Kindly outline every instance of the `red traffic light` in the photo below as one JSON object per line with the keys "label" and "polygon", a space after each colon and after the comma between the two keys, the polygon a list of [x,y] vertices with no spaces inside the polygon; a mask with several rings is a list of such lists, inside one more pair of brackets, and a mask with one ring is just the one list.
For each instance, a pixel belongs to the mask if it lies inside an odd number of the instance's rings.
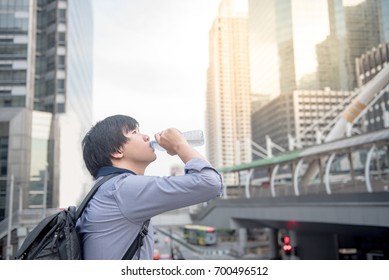
{"label": "red traffic light", "polygon": [[291,240],[289,236],[286,235],[282,237],[282,242],[285,244],[289,244]]}

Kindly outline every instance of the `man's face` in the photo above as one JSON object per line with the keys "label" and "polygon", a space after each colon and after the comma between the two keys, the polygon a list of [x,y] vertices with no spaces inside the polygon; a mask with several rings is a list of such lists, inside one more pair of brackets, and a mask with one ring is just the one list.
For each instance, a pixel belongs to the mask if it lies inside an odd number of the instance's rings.
{"label": "man's face", "polygon": [[140,133],[138,128],[128,132],[124,134],[128,139],[126,143],[122,147],[123,149],[124,159],[129,162],[137,164],[137,163],[146,164],[153,162],[156,158],[154,151],[151,147],[149,141],[150,140],[149,136]]}

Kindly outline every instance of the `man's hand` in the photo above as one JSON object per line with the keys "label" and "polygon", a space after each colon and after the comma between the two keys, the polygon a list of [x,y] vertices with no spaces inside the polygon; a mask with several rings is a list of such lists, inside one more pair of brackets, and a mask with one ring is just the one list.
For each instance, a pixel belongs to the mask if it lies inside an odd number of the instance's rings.
{"label": "man's hand", "polygon": [[178,155],[183,162],[185,163],[193,158],[201,158],[206,160],[198,151],[189,145],[187,141],[179,130],[175,128],[169,128],[159,133],[155,134],[155,138],[158,144],[166,150],[169,155]]}
{"label": "man's hand", "polygon": [[158,144],[166,150],[169,155],[174,155],[178,154],[178,150],[180,149],[180,146],[187,145],[188,145],[187,141],[186,140],[178,129],[174,128],[169,128],[165,130],[163,130],[163,131],[156,134],[155,133],[155,138]]}

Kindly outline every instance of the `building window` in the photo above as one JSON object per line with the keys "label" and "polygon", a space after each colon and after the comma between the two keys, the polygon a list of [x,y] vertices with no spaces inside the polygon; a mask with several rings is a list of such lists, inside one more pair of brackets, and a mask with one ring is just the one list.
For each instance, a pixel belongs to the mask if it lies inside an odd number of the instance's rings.
{"label": "building window", "polygon": [[58,68],[61,69],[65,69],[65,56],[61,55],[59,56],[58,57]]}
{"label": "building window", "polygon": [[54,47],[56,43],[55,36],[56,35],[53,31],[53,33],[48,34],[47,41],[48,39],[48,48],[50,48]]}
{"label": "building window", "polygon": [[64,23],[66,23],[66,10],[64,9],[59,9],[58,13],[59,17],[59,22]]}
{"label": "building window", "polygon": [[57,80],[57,88],[58,92],[64,92],[65,90],[65,83],[64,79],[61,79]]}
{"label": "building window", "polygon": [[8,148],[8,137],[4,136],[0,136],[0,176],[4,176],[7,175],[7,170]]}
{"label": "building window", "polygon": [[66,36],[65,32],[59,32],[59,36],[58,34],[59,39],[58,44],[62,46],[66,44]]}

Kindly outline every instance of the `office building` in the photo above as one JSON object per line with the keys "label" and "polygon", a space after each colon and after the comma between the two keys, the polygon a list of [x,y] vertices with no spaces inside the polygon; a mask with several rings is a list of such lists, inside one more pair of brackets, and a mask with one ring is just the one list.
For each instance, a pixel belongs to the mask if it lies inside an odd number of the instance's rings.
{"label": "office building", "polygon": [[[251,161],[251,127],[250,123],[251,103],[249,68],[247,20],[247,13],[238,9],[233,0],[223,0],[220,4],[217,18],[214,21],[209,33],[209,62],[206,98],[206,123],[207,157],[216,168]],[[229,178],[224,178],[227,184],[233,184],[237,182],[236,174],[229,174]]]}
{"label": "office building", "polygon": [[267,94],[260,94],[252,93],[251,97],[252,101],[251,106],[252,113],[259,110],[269,102],[271,101],[272,97],[271,95]]}
{"label": "office building", "polygon": [[[357,79],[359,86],[363,86],[372,79],[373,79],[378,72],[387,64],[389,64],[389,43],[383,43],[363,54],[360,57],[356,59],[356,67]],[[376,96],[377,100],[367,111],[366,114],[363,118],[363,123],[365,130],[369,132],[378,130],[389,127],[389,94],[388,86]]]}
{"label": "office building", "polygon": [[[381,43],[386,36],[385,25],[387,25],[387,12],[389,4],[387,1],[375,0],[354,1],[346,0],[329,0],[328,3],[330,17],[331,35],[331,39],[333,43],[330,49],[333,53],[336,48],[337,57],[332,57],[332,63],[338,71],[333,73],[343,78],[337,83],[341,84],[341,89],[353,90],[358,87],[355,69],[355,59],[367,51]],[[340,65],[345,66],[343,71]]]}
{"label": "office building", "polygon": [[[252,118],[252,128],[253,140],[262,147],[266,149],[267,145],[266,136],[270,137],[271,141],[285,150],[289,150],[313,145],[319,142],[318,135],[324,137],[332,127],[328,125],[341,114],[345,107],[351,102],[347,99],[353,95],[353,91],[333,91],[329,89],[323,90],[296,90],[288,94],[281,95],[271,101],[259,110],[253,113]],[[275,149],[273,155],[281,152]],[[253,155],[253,159],[258,159],[258,156]]]}
{"label": "office building", "polygon": [[[90,1],[58,0],[0,0],[0,146],[0,259],[10,258],[14,255],[26,232],[32,227],[53,208],[57,210],[60,205],[60,193],[61,177],[69,165],[63,165],[61,154],[66,144],[61,141],[65,132],[61,126],[64,122],[64,118],[73,119],[74,123],[86,126],[92,122],[91,105],[92,40],[91,39],[92,17]],[[11,228],[7,227],[8,217],[12,217]],[[83,165],[74,158],[73,165]],[[70,156],[78,151],[67,150]],[[8,230],[11,230],[11,239],[8,238]],[[73,139],[78,137],[73,131]],[[68,118],[67,112],[74,117]]]}
{"label": "office building", "polygon": [[379,18],[380,38],[380,42],[389,42],[389,4],[388,0],[382,0],[380,1]]}
{"label": "office building", "polygon": [[286,94],[296,89],[316,89],[320,88],[319,80],[317,72],[318,63],[316,49],[317,45],[325,40],[330,33],[327,4],[326,0],[309,1],[305,0],[275,0],[265,1],[249,0],[249,27],[250,49],[250,59],[252,92],[274,95]]}
{"label": "office building", "polygon": [[252,90],[274,96],[283,95],[253,113],[252,118],[253,141],[265,147],[267,134],[275,143],[287,149],[291,145],[290,141],[294,140],[296,145],[311,145],[316,143],[317,133],[328,133],[321,130],[325,127],[316,127],[317,132],[304,132],[305,128],[313,126],[324,113],[331,115],[332,108],[339,105],[346,106],[348,103],[347,99],[358,86],[355,59],[387,38],[388,12],[389,1],[373,0],[350,1],[346,0],[321,0],[317,1],[297,0],[281,0],[263,1],[249,0],[249,19],[250,59]]}
{"label": "office building", "polygon": [[354,90],[357,86],[355,68],[355,59],[368,50],[377,45],[388,40],[388,18],[389,3],[384,0],[363,0],[359,1],[341,0],[319,0],[315,1],[303,0],[275,0],[265,1],[249,0],[249,20],[250,60],[252,91],[274,95],[282,93],[287,93],[293,90],[304,90],[308,89],[321,90],[328,87],[334,90]]}

